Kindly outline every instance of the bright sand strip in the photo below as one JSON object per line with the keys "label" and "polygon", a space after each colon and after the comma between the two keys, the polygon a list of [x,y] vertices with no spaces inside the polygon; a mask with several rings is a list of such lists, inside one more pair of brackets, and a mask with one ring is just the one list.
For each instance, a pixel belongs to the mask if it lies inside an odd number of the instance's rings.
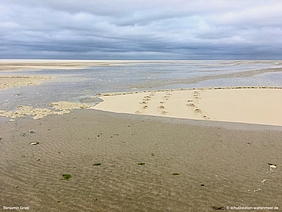
{"label": "bright sand strip", "polygon": [[[23,60],[18,60],[14,59],[8,60],[3,59],[1,60],[0,61],[0,72],[3,71],[9,71],[28,70],[32,70],[53,69],[63,70],[76,69],[81,69],[92,66],[116,66],[123,65],[127,64],[127,65],[147,62],[145,61],[123,60],[122,61],[118,60]],[[151,61],[146,61],[149,62]]]}
{"label": "bright sand strip", "polygon": [[182,90],[153,91],[133,93],[121,93],[103,94],[99,97],[104,100],[104,101],[93,107],[95,109],[120,113],[139,114],[156,116],[160,116],[180,118],[202,120],[208,120],[246,123],[282,126],[282,113],[280,113],[282,102],[282,92],[281,88],[271,87],[232,87],[228,88],[210,88]]}

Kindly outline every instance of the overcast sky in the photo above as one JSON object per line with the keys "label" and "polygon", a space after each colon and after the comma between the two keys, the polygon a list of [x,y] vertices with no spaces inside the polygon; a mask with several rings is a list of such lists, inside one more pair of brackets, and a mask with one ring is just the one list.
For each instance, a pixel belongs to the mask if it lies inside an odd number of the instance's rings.
{"label": "overcast sky", "polygon": [[26,58],[71,59],[282,59],[282,0],[276,0],[134,0],[0,0],[0,58]]}

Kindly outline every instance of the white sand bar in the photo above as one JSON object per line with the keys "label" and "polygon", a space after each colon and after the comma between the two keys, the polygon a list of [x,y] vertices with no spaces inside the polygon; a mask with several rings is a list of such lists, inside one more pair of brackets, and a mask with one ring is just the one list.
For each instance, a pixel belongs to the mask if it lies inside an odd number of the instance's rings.
{"label": "white sand bar", "polygon": [[209,88],[177,90],[155,91],[150,91],[134,93],[121,93],[101,94],[100,98],[104,100],[93,108],[95,109],[120,113],[139,114],[148,115],[169,117],[193,119],[247,123],[282,126],[282,114],[280,111],[282,107],[282,88],[278,87],[229,87],[227,88]]}

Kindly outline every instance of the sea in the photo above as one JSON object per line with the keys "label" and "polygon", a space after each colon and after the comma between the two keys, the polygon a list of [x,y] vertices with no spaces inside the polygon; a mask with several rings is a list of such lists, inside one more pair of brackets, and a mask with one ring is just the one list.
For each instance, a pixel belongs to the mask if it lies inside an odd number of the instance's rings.
{"label": "sea", "polygon": [[93,98],[98,94],[112,92],[135,92],[147,90],[159,90],[189,88],[217,87],[236,86],[282,86],[282,61],[272,60],[173,60],[162,60],[160,61],[151,60],[147,61],[122,62],[108,66],[93,66],[81,69],[52,70],[54,69],[14,71],[1,71],[0,75],[33,76],[51,76],[53,79],[44,81],[39,85],[35,86],[15,87],[0,91],[0,110],[12,110],[19,105],[38,107],[45,107],[47,103],[60,101],[83,102],[94,105],[98,103],[100,98]]}

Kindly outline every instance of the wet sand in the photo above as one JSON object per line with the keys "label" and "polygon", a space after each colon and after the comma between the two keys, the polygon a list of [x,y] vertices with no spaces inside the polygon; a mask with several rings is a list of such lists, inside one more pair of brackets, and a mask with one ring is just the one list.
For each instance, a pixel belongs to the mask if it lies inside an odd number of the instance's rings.
{"label": "wet sand", "polygon": [[[282,197],[281,190],[282,132],[281,127],[207,121],[190,120],[136,115],[118,114],[93,110],[75,110],[70,113],[62,116],[53,115],[36,120],[28,118],[17,119],[13,122],[3,121],[7,118],[1,118],[0,147],[1,151],[0,160],[0,196],[1,208],[20,206],[29,207],[29,211],[160,211],[225,211],[228,206],[269,207],[276,206],[282,208],[281,201]],[[65,174],[70,174],[71,178],[64,180]]]}
{"label": "wet sand", "polygon": [[[102,61],[96,60],[98,61],[92,60],[20,60],[12,59],[14,60],[4,59],[0,59],[0,72],[29,71],[33,71],[46,69],[65,70],[82,69],[91,66],[105,66],[116,65],[129,64],[134,62],[132,61],[123,61],[125,62],[117,61]],[[28,86],[38,85],[45,80],[53,78],[49,76],[26,76],[8,75],[10,76],[0,75],[0,90],[8,89],[13,87],[17,87]]]}
{"label": "wet sand", "polygon": [[[92,66],[115,66],[133,64],[141,62],[131,60],[133,61],[105,60],[29,60],[23,59],[25,60],[15,59],[0,59],[0,75],[2,71],[3,72],[27,71],[34,71],[47,69],[60,70],[64,70],[83,69]],[[1,74],[0,79],[0,90],[2,90],[14,87],[30,86],[34,85],[38,85],[45,80],[53,78],[49,76],[26,76],[8,75],[6,76]]]}

